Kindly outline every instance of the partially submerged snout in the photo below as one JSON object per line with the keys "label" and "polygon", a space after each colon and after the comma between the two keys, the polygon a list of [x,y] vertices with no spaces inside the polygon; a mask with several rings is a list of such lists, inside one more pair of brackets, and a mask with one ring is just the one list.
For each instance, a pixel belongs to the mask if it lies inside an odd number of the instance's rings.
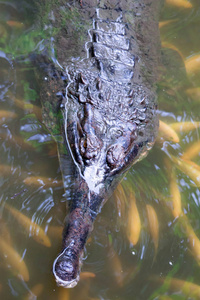
{"label": "partially submerged snout", "polygon": [[68,247],[63,250],[58,256],[55,260],[53,266],[53,274],[54,274],[57,285],[61,286],[65,288],[72,288],[76,286],[79,280],[80,269],[80,265],[79,258],[74,252],[73,254],[73,250]]}
{"label": "partially submerged snout", "polygon": [[67,288],[72,288],[77,285],[79,280],[83,254],[86,241],[92,229],[93,225],[92,219],[90,213],[87,213],[87,211],[83,212],[81,208],[77,207],[70,212],[66,225],[66,228],[64,228],[62,252],[58,255],[53,264],[53,272],[57,285]]}

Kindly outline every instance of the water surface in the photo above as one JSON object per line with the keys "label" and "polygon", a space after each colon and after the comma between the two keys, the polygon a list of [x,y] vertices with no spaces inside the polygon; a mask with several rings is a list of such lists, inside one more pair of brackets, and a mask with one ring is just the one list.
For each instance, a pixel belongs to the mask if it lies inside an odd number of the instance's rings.
{"label": "water surface", "polygon": [[[39,96],[40,83],[32,70],[21,64],[13,65],[11,59],[34,50],[36,37],[43,38],[44,32],[39,32],[34,22],[35,8],[31,1],[0,1],[0,154],[0,171],[1,239],[6,243],[6,247],[0,244],[1,258],[0,269],[0,299],[85,299],[125,300],[134,299],[200,299],[198,287],[192,287],[187,282],[199,284],[200,272],[200,248],[196,248],[200,234],[200,190],[190,177],[177,168],[170,158],[172,154],[179,158],[191,145],[199,141],[199,129],[197,125],[193,130],[178,132],[180,141],[176,143],[164,139],[158,140],[147,158],[135,165],[121,183],[125,195],[118,189],[105,206],[95,222],[94,230],[88,242],[82,272],[92,272],[84,276],[76,288],[69,290],[56,287],[51,271],[52,263],[60,249],[62,225],[66,214],[66,199],[61,181],[62,180],[55,142],[42,122],[41,106]],[[194,0],[192,9],[165,5],[160,21],[172,20],[160,28],[163,48],[158,87],[159,113],[160,119],[169,124],[175,122],[199,121],[199,96],[195,96],[195,89],[200,87],[200,73],[197,68],[192,71],[185,67],[184,61],[193,56],[200,54],[199,30],[200,26],[200,4]],[[134,191],[141,222],[141,233],[137,244],[133,246],[127,238],[129,209]],[[50,240],[52,247],[33,238],[29,224],[25,227],[5,206],[5,202],[16,208],[34,222],[41,226]],[[170,186],[172,171],[181,195],[182,209],[187,219],[175,218],[170,207],[172,197]],[[159,227],[158,247],[156,249],[148,221],[147,204],[153,207],[157,216]],[[9,254],[10,248],[17,252],[28,268],[29,280],[22,278],[12,261],[13,253]],[[199,153],[191,160],[200,165]],[[165,278],[175,278],[180,280],[170,284]],[[185,224],[191,224],[192,231],[188,232]],[[192,232],[196,234],[190,243]],[[47,178],[53,179],[50,183],[46,182]]]}

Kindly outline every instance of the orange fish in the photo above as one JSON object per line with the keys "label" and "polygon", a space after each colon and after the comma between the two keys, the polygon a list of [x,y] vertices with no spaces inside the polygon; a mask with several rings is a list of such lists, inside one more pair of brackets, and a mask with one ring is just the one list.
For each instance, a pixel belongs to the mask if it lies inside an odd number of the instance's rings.
{"label": "orange fish", "polygon": [[190,122],[178,122],[170,124],[170,127],[177,132],[186,133],[192,130],[196,129],[200,127],[200,122],[196,121],[192,122],[188,121]]}
{"label": "orange fish", "polygon": [[195,87],[197,88],[192,88],[188,89],[185,91],[188,96],[192,98],[192,100],[197,101],[199,101],[200,103],[200,87]]}
{"label": "orange fish", "polygon": [[54,187],[58,187],[63,186],[63,181],[41,176],[29,176],[23,180],[24,183],[31,186],[39,186]]}
{"label": "orange fish", "polygon": [[200,67],[200,54],[195,54],[197,55],[193,55],[185,60],[185,66],[186,70],[189,75],[196,75],[194,74],[199,73]]}
{"label": "orange fish", "polygon": [[165,283],[169,288],[172,292],[179,293],[181,292],[183,295],[188,297],[192,299],[200,299],[200,286],[194,283],[176,278],[166,278],[154,277],[153,279],[159,282]]}
{"label": "orange fish", "polygon": [[128,213],[128,219],[127,232],[127,236],[131,244],[136,245],[138,242],[140,236],[141,228],[141,222],[139,213],[137,208],[135,196],[133,192],[131,192],[130,195],[130,205]]}
{"label": "orange fish", "polygon": [[29,218],[13,207],[7,204],[3,205],[24,228],[28,234],[29,234],[39,243],[47,247],[50,247],[51,245],[50,239],[48,237],[44,231],[39,225],[34,222]]}
{"label": "orange fish", "polygon": [[171,141],[177,143],[179,142],[179,138],[177,134],[171,126],[160,120],[159,121],[159,132],[158,139],[160,140],[164,139],[165,140]]}
{"label": "orange fish", "polygon": [[3,261],[8,265],[12,272],[16,273],[18,276],[22,276],[25,281],[28,281],[29,279],[29,272],[27,267],[24,261],[15,249],[14,249],[6,242],[2,239],[0,239],[0,255]]}
{"label": "orange fish", "polygon": [[123,283],[124,277],[126,273],[124,273],[120,259],[118,255],[112,245],[110,245],[109,248],[109,263],[112,270],[112,273],[116,281],[118,286],[122,287]]}
{"label": "orange fish", "polygon": [[12,174],[12,171],[11,166],[7,165],[0,165],[0,177],[2,175],[6,175],[7,176]]}
{"label": "orange fish", "polygon": [[20,29],[24,27],[24,24],[21,22],[12,20],[8,20],[6,23],[11,27],[15,28]]}
{"label": "orange fish", "polygon": [[173,6],[179,8],[191,8],[193,7],[191,3],[187,0],[166,0],[165,3],[170,6]]}
{"label": "orange fish", "polygon": [[80,279],[86,279],[90,278],[94,278],[97,276],[92,272],[81,272],[80,275]]}
{"label": "orange fish", "polygon": [[147,204],[146,207],[148,220],[150,233],[154,243],[155,251],[156,253],[157,251],[158,246],[159,232],[159,225],[157,215],[154,208],[151,205]]}
{"label": "orange fish", "polygon": [[34,286],[32,288],[28,293],[23,299],[24,300],[34,300],[38,298],[42,293],[44,289],[44,286],[43,285],[39,283],[40,284],[37,284]]}
{"label": "orange fish", "polygon": [[58,298],[55,299],[59,300],[69,300],[70,298],[70,289],[64,288],[59,288],[58,293]]}
{"label": "orange fish", "polygon": [[183,159],[190,160],[194,158],[200,154],[200,141],[196,141],[198,142],[193,143],[183,154],[181,158]]}
{"label": "orange fish", "polygon": [[193,180],[196,186],[200,186],[200,166],[199,166],[193,162],[192,162],[188,160],[184,160],[180,158],[174,157],[176,156],[171,155],[170,157],[172,161],[173,162],[175,163],[177,168],[179,169]]}
{"label": "orange fish", "polygon": [[170,24],[175,22],[176,21],[178,20],[176,19],[172,19],[170,20],[160,21],[159,24],[159,29],[160,29]]}
{"label": "orange fish", "polygon": [[34,113],[36,116],[38,120],[42,121],[42,109],[40,107],[33,104],[27,102],[22,99],[15,98],[14,96],[11,96],[11,98],[14,102],[16,106],[24,110],[27,114]]}
{"label": "orange fish", "polygon": [[163,48],[167,48],[171,49],[175,51],[180,55],[183,60],[184,60],[184,57],[182,53],[177,47],[170,43],[164,42],[162,42],[161,45]]}
{"label": "orange fish", "polygon": [[180,219],[182,228],[183,228],[188,239],[190,250],[193,256],[199,265],[200,265],[200,241],[189,222],[188,218],[184,215],[182,215],[184,216]]}
{"label": "orange fish", "polygon": [[0,133],[0,137],[3,139],[4,139],[15,146],[16,144],[16,143],[20,145],[20,147],[26,150],[33,150],[35,149],[30,143],[25,141],[21,136],[12,136],[11,140],[10,137],[8,140],[8,135],[4,133]]}
{"label": "orange fish", "polygon": [[17,114],[11,111],[4,110],[0,110],[0,123],[1,125],[4,121],[5,123],[5,120],[9,119],[13,119],[17,117]]}
{"label": "orange fish", "polygon": [[119,217],[123,217],[125,214],[125,209],[127,201],[127,198],[124,191],[122,184],[119,184],[115,190],[113,194],[114,198],[115,199],[118,211],[118,213]]}
{"label": "orange fish", "polygon": [[12,244],[12,242],[10,232],[7,227],[5,222],[1,219],[0,220],[0,238],[4,240],[5,242],[11,246]]}
{"label": "orange fish", "polygon": [[172,170],[170,181],[170,190],[172,202],[172,205],[171,210],[174,217],[175,218],[179,217],[182,213],[181,198],[181,196],[179,188],[177,182],[176,176],[174,171]]}

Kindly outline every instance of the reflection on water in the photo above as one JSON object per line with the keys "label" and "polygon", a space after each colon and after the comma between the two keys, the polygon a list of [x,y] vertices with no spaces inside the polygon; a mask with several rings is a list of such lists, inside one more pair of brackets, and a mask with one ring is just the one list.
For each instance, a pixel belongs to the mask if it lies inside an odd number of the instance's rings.
{"label": "reflection on water", "polygon": [[199,208],[200,200],[200,155],[199,123],[200,79],[200,41],[199,37],[200,15],[200,6],[197,0],[168,1],[162,13],[160,27],[163,52],[160,80],[158,87],[159,97],[159,111],[161,122],[160,135],[154,148],[147,158],[134,166],[105,206],[95,222],[95,228],[88,242],[80,283],[72,290],[57,288],[51,273],[52,263],[60,248],[62,227],[65,216],[65,198],[55,142],[41,121],[41,111],[38,93],[38,83],[32,71],[20,66],[13,66],[11,59],[13,55],[21,54],[35,47],[29,44],[35,33],[30,13],[35,7],[27,1],[14,1],[0,2],[0,154],[0,183],[1,189],[0,202],[1,206],[0,225],[0,299],[146,299],[200,299],[199,277],[200,273],[200,212]]}

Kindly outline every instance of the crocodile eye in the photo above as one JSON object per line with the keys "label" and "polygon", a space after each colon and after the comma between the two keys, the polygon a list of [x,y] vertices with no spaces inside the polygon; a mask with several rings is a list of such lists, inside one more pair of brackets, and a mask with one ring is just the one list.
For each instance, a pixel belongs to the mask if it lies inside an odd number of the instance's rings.
{"label": "crocodile eye", "polygon": [[120,144],[115,144],[108,149],[106,159],[107,163],[111,169],[112,169],[116,168],[122,164],[125,154],[123,146],[119,145]]}
{"label": "crocodile eye", "polygon": [[117,138],[118,138],[123,135],[123,131],[119,129],[113,128],[111,128],[110,133],[111,137],[116,139]]}

